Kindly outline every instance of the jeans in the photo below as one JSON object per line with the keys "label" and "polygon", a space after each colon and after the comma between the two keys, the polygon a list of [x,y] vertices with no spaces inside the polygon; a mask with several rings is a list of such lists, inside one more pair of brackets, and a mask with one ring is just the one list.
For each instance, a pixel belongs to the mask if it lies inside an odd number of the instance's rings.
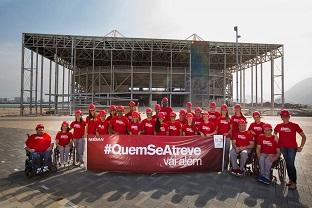
{"label": "jeans", "polygon": [[57,147],[60,153],[60,162],[62,165],[65,161],[66,164],[68,162],[68,158],[71,147],[70,145],[65,145],[65,147],[61,146],[59,146]]}
{"label": "jeans", "polygon": [[84,163],[83,160],[83,156],[85,143],[85,139],[83,138],[79,138],[81,139],[74,139],[74,147],[76,150],[76,162]]}
{"label": "jeans", "polygon": [[231,142],[229,137],[224,138],[226,139],[225,144],[225,151],[224,155],[225,155],[224,165],[224,169],[226,170],[228,169],[229,159],[229,154],[230,150]]}
{"label": "jeans", "polygon": [[51,167],[52,163],[52,152],[51,150],[47,150],[44,152],[34,152],[30,153],[30,156],[32,160],[32,165],[35,171],[36,169],[43,167],[41,166],[46,166]]}
{"label": "jeans", "polygon": [[250,153],[251,153],[252,149],[247,149],[242,151],[238,153],[236,153],[236,151],[233,147],[230,151],[230,158],[233,170],[234,169],[238,169],[237,158],[239,154],[240,156],[240,165],[239,169],[243,171],[245,170],[245,164],[247,160]]}
{"label": "jeans", "polygon": [[295,165],[295,159],[297,151],[297,149],[295,148],[281,148],[281,153],[282,153],[285,160],[286,164],[287,173],[289,178],[292,182],[296,183],[297,179],[297,175]]}
{"label": "jeans", "polygon": [[261,153],[260,156],[259,161],[260,171],[260,175],[265,177],[266,179],[271,180],[270,178],[271,172],[271,168],[273,163],[270,158],[272,156],[274,156],[274,154],[267,154]]}

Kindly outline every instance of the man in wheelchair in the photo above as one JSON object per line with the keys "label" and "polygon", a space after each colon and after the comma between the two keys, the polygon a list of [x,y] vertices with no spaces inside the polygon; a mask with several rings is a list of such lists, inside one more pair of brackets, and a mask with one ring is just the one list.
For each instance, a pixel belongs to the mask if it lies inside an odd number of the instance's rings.
{"label": "man in wheelchair", "polygon": [[[232,139],[232,148],[230,151],[230,159],[232,167],[231,173],[234,175],[240,176],[244,175],[245,169],[245,165],[250,153],[251,153],[255,146],[254,138],[252,134],[248,131],[246,131],[246,128],[247,124],[245,120],[242,119],[238,121],[239,132]],[[238,158],[239,156],[239,167],[237,162]]]}
{"label": "man in wheelchair", "polygon": [[263,183],[266,184],[270,184],[272,180],[271,175],[271,171],[272,165],[275,161],[279,159],[280,155],[280,149],[278,146],[276,137],[272,133],[272,126],[269,124],[264,124],[263,126],[264,134],[260,135],[258,139],[257,148],[256,150],[258,159],[259,159],[260,173],[259,178],[258,176],[258,181]]}
{"label": "man in wheelchair", "polygon": [[29,157],[30,161],[30,167],[27,167],[27,160],[26,163],[25,171],[31,171],[36,174],[41,173],[47,172],[47,171],[51,170],[52,164],[52,154],[53,144],[51,141],[51,137],[48,133],[44,132],[44,127],[41,123],[36,126],[36,134],[28,135],[28,137],[25,142],[25,148],[26,152]]}

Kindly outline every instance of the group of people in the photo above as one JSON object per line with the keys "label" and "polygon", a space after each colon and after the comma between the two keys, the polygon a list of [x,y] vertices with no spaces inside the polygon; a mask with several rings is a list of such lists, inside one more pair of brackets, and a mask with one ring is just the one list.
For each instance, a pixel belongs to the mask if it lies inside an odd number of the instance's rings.
{"label": "group of people", "polygon": [[[76,150],[76,157],[78,165],[84,167],[83,155],[85,142],[85,137],[99,137],[109,134],[150,135],[177,136],[186,136],[199,135],[205,139],[212,138],[214,134],[222,135],[226,138],[225,147],[225,167],[227,170],[230,160],[231,164],[231,173],[239,176],[243,175],[246,161],[250,153],[255,150],[259,161],[260,170],[259,181],[268,184],[270,183],[270,169],[274,161],[278,159],[282,153],[286,163],[286,167],[289,178],[288,187],[295,190],[297,178],[295,164],[294,165],[296,153],[301,151],[305,143],[306,137],[299,125],[290,121],[290,113],[286,110],[281,110],[280,114],[282,122],[273,129],[270,124],[262,122],[260,113],[257,111],[253,112],[253,121],[247,129],[247,120],[243,113],[239,104],[234,105],[234,115],[229,116],[228,105],[222,104],[218,112],[216,102],[211,102],[207,111],[203,111],[200,107],[196,107],[194,111],[191,101],[186,103],[186,109],[181,109],[178,116],[169,105],[168,98],[164,97],[161,101],[161,105],[156,104],[154,110],[150,108],[145,108],[146,118],[142,120],[140,114],[134,101],[129,101],[129,110],[126,114],[123,106],[110,105],[109,110],[109,116],[104,109],[97,112],[95,104],[90,104],[88,110],[88,115],[84,121],[81,109],[75,112],[75,120],[70,123],[64,121],[61,126],[61,130],[57,134],[55,139],[56,147],[60,153],[60,163],[64,166],[68,166],[68,153],[73,145]],[[51,166],[51,157],[53,146],[50,136],[44,132],[44,125],[38,124],[36,128],[36,134],[30,135],[26,141],[26,150],[30,152],[36,167],[37,161],[43,158],[45,170]],[[300,146],[297,145],[296,138],[296,133],[300,134],[302,138]],[[239,166],[237,160],[239,154],[240,155]]]}

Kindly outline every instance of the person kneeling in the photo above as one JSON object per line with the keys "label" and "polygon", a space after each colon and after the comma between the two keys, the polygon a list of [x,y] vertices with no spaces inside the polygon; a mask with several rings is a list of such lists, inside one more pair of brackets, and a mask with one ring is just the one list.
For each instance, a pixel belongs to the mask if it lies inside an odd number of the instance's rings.
{"label": "person kneeling", "polygon": [[260,174],[258,178],[258,181],[266,184],[270,184],[271,182],[271,175],[270,175],[273,162],[277,160],[280,156],[280,149],[278,146],[277,141],[274,135],[272,135],[272,126],[269,124],[264,124],[263,127],[264,131],[264,135],[260,135],[258,139],[257,150],[257,156],[259,160],[260,172]]}
{"label": "person kneeling", "polygon": [[[230,151],[230,157],[232,168],[232,174],[240,176],[244,174],[245,168],[245,164],[247,160],[249,155],[252,151],[252,150],[255,146],[253,135],[248,131],[246,131],[246,127],[247,123],[246,124],[245,120],[241,119],[238,123],[239,131],[232,139],[232,148]],[[237,158],[239,155],[240,157],[239,165],[240,167],[238,169]]]}
{"label": "person kneeling", "polygon": [[51,143],[51,137],[48,133],[44,132],[44,127],[41,123],[36,126],[36,134],[29,135],[25,142],[25,150],[30,153],[30,157],[32,161],[32,166],[33,170],[37,173],[44,172],[51,170],[52,164],[52,153],[53,143]]}

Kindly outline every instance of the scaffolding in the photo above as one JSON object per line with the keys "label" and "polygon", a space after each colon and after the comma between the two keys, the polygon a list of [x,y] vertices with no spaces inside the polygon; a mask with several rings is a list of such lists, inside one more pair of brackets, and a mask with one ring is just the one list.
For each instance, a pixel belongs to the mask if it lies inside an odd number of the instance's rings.
{"label": "scaffolding", "polygon": [[[220,104],[225,102],[229,104],[233,103],[233,73],[239,72],[241,76],[238,87],[240,88],[239,103],[245,103],[245,70],[251,70],[252,74],[251,92],[252,102],[255,106],[263,105],[263,74],[262,63],[271,62],[271,103],[273,109],[276,96],[281,96],[281,101],[284,105],[284,56],[283,45],[275,44],[240,43],[205,41],[195,34],[184,40],[133,38],[125,37],[117,31],[113,31],[105,36],[86,36],[22,33],[21,83],[21,90],[20,111],[21,115],[27,114],[43,115],[46,111],[57,114],[66,112],[71,114],[76,109],[84,109],[90,102],[95,103],[103,107],[113,104],[127,104],[129,100],[137,100],[141,106],[152,106],[154,102],[159,102],[163,96],[168,96],[171,106],[181,107],[188,101],[192,101],[195,106],[205,106],[210,101],[216,101]],[[258,76],[260,68],[260,82],[253,83],[254,76]],[[275,59],[281,59],[278,71],[275,66]],[[259,86],[260,88],[260,102],[258,98]],[[237,56],[239,57],[239,65],[236,61]],[[254,90],[256,99],[254,100]]]}

